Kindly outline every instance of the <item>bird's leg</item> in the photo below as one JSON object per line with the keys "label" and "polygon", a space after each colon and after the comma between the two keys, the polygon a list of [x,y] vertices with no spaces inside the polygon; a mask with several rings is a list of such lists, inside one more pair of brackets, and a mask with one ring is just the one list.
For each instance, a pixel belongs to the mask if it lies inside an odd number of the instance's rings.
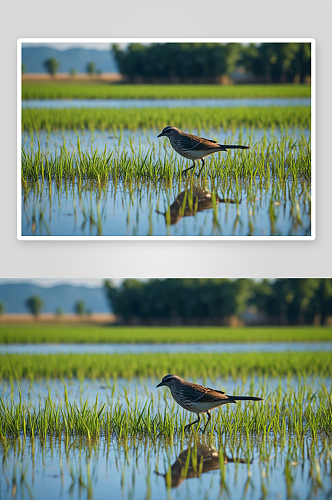
{"label": "bird's leg", "polygon": [[200,176],[201,172],[204,167],[205,163],[203,157],[201,160],[202,164],[201,168],[197,176],[197,178]]}
{"label": "bird's leg", "polygon": [[188,428],[196,423],[199,423],[200,421],[200,416],[198,413],[197,416],[198,417],[196,421],[195,419],[195,421],[191,423],[186,425],[184,429],[185,432]]}
{"label": "bird's leg", "polygon": [[193,164],[192,166],[188,168],[181,172],[183,173],[180,174],[185,174],[185,173],[193,168],[195,168],[196,164],[195,165],[195,160],[193,160]]}
{"label": "bird's leg", "polygon": [[203,435],[205,431],[207,426],[209,423],[211,416],[209,412],[210,411],[207,411],[208,419],[206,424],[202,432]]}

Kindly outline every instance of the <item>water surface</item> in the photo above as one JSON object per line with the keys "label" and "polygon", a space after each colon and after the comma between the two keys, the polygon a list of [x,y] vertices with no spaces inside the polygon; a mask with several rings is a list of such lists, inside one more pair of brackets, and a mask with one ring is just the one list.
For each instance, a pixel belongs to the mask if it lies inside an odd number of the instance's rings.
{"label": "water surface", "polygon": [[31,108],[55,108],[59,109],[70,108],[150,108],[165,107],[170,108],[179,107],[183,108],[202,107],[218,107],[222,108],[235,107],[259,107],[280,106],[284,107],[289,106],[311,106],[311,98],[259,98],[255,99],[83,99],[85,100],[78,99],[68,100],[64,99],[44,100],[22,100],[22,109]]}
{"label": "water surface", "polygon": [[[305,182],[288,179],[285,184],[264,186],[260,183],[240,179],[234,192],[230,181],[228,185],[217,185],[211,179],[203,183],[194,180],[166,183],[142,183],[110,182],[100,186],[92,181],[58,183],[54,181],[48,182],[28,183],[28,190],[22,189],[22,236],[200,236],[309,236],[311,232],[311,210],[309,198],[300,194],[307,191]],[[216,210],[213,209],[212,195],[216,200]],[[191,195],[193,202],[191,208],[188,200]]]}
{"label": "water surface", "polygon": [[[282,444],[268,439],[264,445],[252,439],[249,447],[244,441],[235,442],[236,449],[227,440],[219,442],[199,436],[195,439],[186,438],[182,441],[176,439],[171,441],[161,438],[156,441],[146,439],[118,442],[113,440],[74,438],[21,439],[19,443],[9,439],[5,447],[0,443],[3,460],[0,476],[0,494],[2,499],[58,499],[62,498],[79,499],[98,499],[102,498],[123,499],[206,499],[226,498],[232,500],[291,499],[329,499],[331,487],[330,467],[326,452],[319,454],[322,444],[320,439],[307,454],[293,446],[291,438]],[[180,472],[189,457],[188,471],[185,478]],[[202,465],[200,474],[191,458],[192,454],[197,458],[197,463]]]}
{"label": "water surface", "polygon": [[[156,129],[139,129],[134,131],[126,129],[122,130],[96,130],[92,131],[87,129],[78,131],[70,130],[58,130],[50,131],[42,130],[33,133],[25,131],[22,132],[21,141],[22,147],[26,150],[38,151],[39,148],[52,154],[59,154],[60,150],[64,145],[69,152],[77,150],[79,140],[81,149],[86,151],[97,150],[101,153],[106,149],[107,153],[115,152],[142,155],[146,155],[149,150],[153,149],[155,155],[163,158],[166,152],[167,157],[183,160],[184,165],[189,161],[175,154],[166,138],[157,138],[161,131]],[[273,137],[280,141],[286,131],[281,131],[279,127],[265,129],[240,127],[234,130],[228,130],[212,128],[208,130],[200,129],[184,129],[185,132],[209,138],[223,144],[248,144],[252,148],[258,147],[261,141],[267,141],[267,145],[271,146]],[[310,142],[310,129],[289,128],[287,131],[296,143],[303,134],[306,140]],[[226,157],[225,153],[205,158],[207,164],[211,158],[218,157],[221,163]],[[234,151],[229,151],[227,155],[233,155]]]}
{"label": "water surface", "polygon": [[67,353],[91,353],[115,354],[134,353],[138,354],[149,353],[197,353],[201,352],[212,353],[237,353],[260,352],[301,352],[332,351],[332,342],[321,342],[317,343],[301,342],[277,342],[275,343],[235,344],[234,343],[184,344],[105,344],[19,344],[6,344],[0,345],[0,354],[44,354]]}
{"label": "water surface", "polygon": [[[170,395],[170,391],[165,387],[157,389],[156,385],[161,381],[155,378],[141,378],[133,377],[130,381],[122,378],[113,379],[108,377],[103,379],[75,378],[57,379],[59,378],[30,380],[26,379],[19,380],[19,385],[15,382],[2,381],[0,385],[0,395],[5,403],[12,400],[18,402],[21,394],[22,400],[27,401],[29,405],[38,405],[50,396],[52,400],[58,403],[63,401],[65,386],[71,403],[81,405],[83,401],[88,401],[88,405],[94,405],[98,395],[99,404],[107,403],[114,404],[118,401],[125,406],[138,404],[144,406],[147,401],[151,401],[158,410],[163,411],[167,405],[174,403]],[[303,381],[296,376],[288,377],[267,377],[253,376],[244,379],[228,377],[217,377],[213,379],[206,377],[188,377],[189,381],[224,391],[228,394],[249,394],[253,385],[255,393],[260,393],[264,397],[281,387],[284,392],[291,387],[299,391],[299,383]],[[329,392],[331,388],[331,378],[306,377],[306,383],[314,385],[317,389],[324,385]]]}

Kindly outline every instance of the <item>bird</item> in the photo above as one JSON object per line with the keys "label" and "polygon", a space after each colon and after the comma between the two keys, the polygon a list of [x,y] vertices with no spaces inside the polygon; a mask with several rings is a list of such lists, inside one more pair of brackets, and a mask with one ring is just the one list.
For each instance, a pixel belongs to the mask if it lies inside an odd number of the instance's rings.
{"label": "bird", "polygon": [[225,392],[209,388],[183,380],[183,379],[176,375],[168,374],[162,380],[156,387],[167,386],[171,391],[173,399],[184,409],[197,414],[197,420],[186,425],[184,431],[193,425],[200,422],[200,414],[207,414],[208,418],[207,422],[202,433],[203,435],[211,418],[210,411],[225,404],[232,403],[236,403],[236,401],[262,401],[262,398],[250,396],[234,396],[226,395]]}
{"label": "bird", "polygon": [[247,146],[237,145],[222,145],[217,143],[216,141],[200,137],[184,132],[173,126],[166,126],[157,137],[158,138],[164,136],[169,138],[172,147],[177,153],[186,158],[193,161],[192,166],[181,172],[184,174],[191,169],[196,167],[195,160],[201,160],[202,166],[197,177],[199,177],[202,170],[205,164],[204,162],[204,158],[216,152],[227,152],[228,149],[251,149]]}

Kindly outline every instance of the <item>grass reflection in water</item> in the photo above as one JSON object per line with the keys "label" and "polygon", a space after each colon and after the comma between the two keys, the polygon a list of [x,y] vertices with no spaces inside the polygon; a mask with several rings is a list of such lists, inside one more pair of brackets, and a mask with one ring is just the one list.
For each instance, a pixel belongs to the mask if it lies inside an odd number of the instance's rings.
{"label": "grass reflection in water", "polygon": [[229,177],[221,180],[210,180],[146,181],[123,182],[119,180],[99,182],[90,179],[78,180],[25,182],[22,191],[22,228],[25,235],[84,235],[88,236],[117,235],[218,235],[310,235],[311,196],[310,185],[306,179],[295,180],[291,178],[282,180],[271,179],[269,183],[254,179],[239,179],[234,183]]}

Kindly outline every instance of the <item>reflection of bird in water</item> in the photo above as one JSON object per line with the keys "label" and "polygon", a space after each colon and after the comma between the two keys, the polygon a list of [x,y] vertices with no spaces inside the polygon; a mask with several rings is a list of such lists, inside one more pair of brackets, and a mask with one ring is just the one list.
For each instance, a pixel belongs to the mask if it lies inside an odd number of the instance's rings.
{"label": "reflection of bird in water", "polygon": [[[197,446],[197,460],[196,457],[196,452],[194,447],[186,449],[179,455],[174,463],[171,467],[171,488],[177,487],[186,479],[198,477],[202,474],[210,471],[219,469],[220,467],[219,454],[217,450],[204,446]],[[230,463],[247,463],[247,461],[243,459],[234,458],[229,458],[226,453],[223,453],[223,460],[225,464]],[[184,471],[188,455],[190,451],[189,465],[187,473],[184,478]],[[167,474],[162,474],[156,471],[155,471],[157,475],[163,476],[167,486]],[[195,456],[195,464],[193,464],[193,456]]]}
{"label": "reflection of bird in water", "polygon": [[[171,225],[175,224],[184,217],[195,215],[198,212],[213,208],[212,196],[210,192],[197,187],[192,188],[194,189],[188,189],[183,191],[178,194],[175,200],[170,207],[170,223]],[[230,199],[223,199],[216,195],[216,204],[223,203],[229,203],[233,204],[237,202]],[[167,223],[167,212],[164,213],[157,210],[156,212],[164,216]]]}
{"label": "reflection of bird in water", "polygon": [[158,136],[159,137],[165,136],[169,138],[171,145],[176,152],[182,156],[193,161],[193,165],[182,172],[185,173],[196,166],[195,161],[201,159],[202,165],[198,175],[198,178],[204,166],[204,158],[216,152],[227,152],[228,149],[251,149],[247,146],[237,145],[222,145],[217,143],[216,141],[203,138],[183,132],[175,127],[171,126],[166,126]]}

